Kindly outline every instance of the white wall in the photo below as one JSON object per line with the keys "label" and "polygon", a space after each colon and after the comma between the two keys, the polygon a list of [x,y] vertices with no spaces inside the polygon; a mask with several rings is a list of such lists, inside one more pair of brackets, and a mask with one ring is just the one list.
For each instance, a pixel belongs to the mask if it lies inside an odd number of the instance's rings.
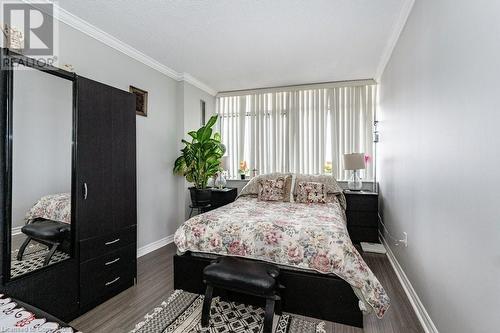
{"label": "white wall", "polygon": [[43,72],[20,66],[14,71],[13,98],[13,152],[12,185],[12,228],[19,227],[25,224],[25,217],[28,210],[44,195],[66,192],[71,192],[72,134],[73,123],[72,82]]}
{"label": "white wall", "polygon": [[417,1],[381,80],[379,114],[381,138],[379,146],[379,177],[384,221],[391,233],[399,238],[404,230],[408,233],[408,247],[391,247],[432,319],[440,332],[463,333],[475,332],[480,333],[498,332],[500,325],[500,222],[498,209],[500,181],[498,174],[500,163],[500,101],[498,97],[500,68],[500,1],[419,0]]}
{"label": "white wall", "polygon": [[94,80],[128,91],[130,85],[149,91],[148,100],[148,117],[137,116],[137,179],[138,221],[138,246],[141,247],[166,237],[174,233],[178,224],[182,219],[178,210],[180,198],[176,190],[181,179],[172,174],[173,162],[177,156],[178,148],[177,143],[180,139],[177,128],[183,124],[183,112],[177,109],[176,98],[176,91],[178,82],[78,31],[60,23],[60,65],[67,64],[73,65],[76,73]]}

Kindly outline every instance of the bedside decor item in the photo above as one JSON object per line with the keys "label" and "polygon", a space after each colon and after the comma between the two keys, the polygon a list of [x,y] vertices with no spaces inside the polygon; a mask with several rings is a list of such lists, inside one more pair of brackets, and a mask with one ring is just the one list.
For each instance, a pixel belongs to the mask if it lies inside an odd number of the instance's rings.
{"label": "bedside decor item", "polygon": [[225,174],[227,169],[227,164],[228,156],[223,156],[221,159],[220,168],[218,172],[214,181],[214,186],[219,189],[223,189],[226,186],[227,182]]}
{"label": "bedside decor item", "polygon": [[217,120],[217,116],[212,116],[207,123],[196,131],[191,131],[187,134],[192,138],[191,143],[183,139],[182,142],[185,146],[181,151],[182,155],[175,160],[173,171],[175,174],[184,176],[188,182],[193,183],[194,186],[189,188],[193,206],[202,206],[210,204],[211,196],[211,190],[207,188],[207,183],[209,179],[218,173],[220,169],[221,159],[225,152],[225,147],[221,142],[220,133],[213,133],[212,127],[214,126]]}
{"label": "bedside decor item", "polygon": [[241,160],[243,161],[240,161],[239,170],[238,169],[241,179],[244,180],[249,169],[248,170],[247,162],[245,160]]}
{"label": "bedside decor item", "polygon": [[326,174],[332,174],[333,170],[333,165],[331,161],[327,161],[324,166],[323,172]]}
{"label": "bedside decor item", "polygon": [[353,170],[352,176],[348,182],[348,189],[353,191],[357,191],[361,190],[362,186],[362,182],[359,174],[359,170],[365,169],[365,153],[353,153],[349,154],[344,154],[344,170]]}
{"label": "bedside decor item", "polygon": [[142,116],[147,117],[148,97],[148,92],[144,90],[137,88],[133,86],[130,86],[128,90],[136,96],[136,114]]}
{"label": "bedside decor item", "polygon": [[258,169],[254,168],[253,170],[252,168],[252,177],[256,177],[258,174]]}

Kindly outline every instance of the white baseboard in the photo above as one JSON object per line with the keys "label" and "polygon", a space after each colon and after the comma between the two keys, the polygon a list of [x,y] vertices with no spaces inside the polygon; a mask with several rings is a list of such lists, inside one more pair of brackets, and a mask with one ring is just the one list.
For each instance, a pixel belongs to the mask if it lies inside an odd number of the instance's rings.
{"label": "white baseboard", "polygon": [[11,232],[12,236],[18,235],[22,233],[21,230],[21,228],[24,226],[18,226],[20,227],[15,227],[11,229]]}
{"label": "white baseboard", "polygon": [[166,237],[152,243],[146,245],[137,249],[137,256],[138,258],[156,250],[173,242],[174,238],[173,234]]}
{"label": "white baseboard", "polygon": [[393,253],[391,249],[388,245],[382,233],[380,231],[379,235],[381,240],[387,251],[387,256],[402,286],[423,328],[426,333],[439,333],[431,318],[419,298],[411,283]]}

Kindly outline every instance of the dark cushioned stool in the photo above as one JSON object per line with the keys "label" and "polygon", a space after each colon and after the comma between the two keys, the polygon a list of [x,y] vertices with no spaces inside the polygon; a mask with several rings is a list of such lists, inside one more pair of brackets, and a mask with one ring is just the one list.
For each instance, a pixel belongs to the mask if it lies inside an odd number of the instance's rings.
{"label": "dark cushioned stool", "polygon": [[17,260],[21,261],[25,250],[32,239],[38,242],[50,246],[50,251],[46,256],[43,265],[46,266],[55,252],[59,245],[61,245],[64,240],[70,236],[70,225],[65,223],[48,220],[38,220],[26,225],[22,227],[21,231],[27,236],[20,249],[17,256]]}
{"label": "dark cushioned stool", "polygon": [[203,274],[204,281],[207,285],[202,313],[202,327],[207,327],[209,323],[210,310],[213,292],[213,288],[218,288],[255,296],[265,298],[266,302],[263,333],[271,333],[274,313],[275,311],[275,302],[277,302],[277,313],[281,314],[280,302],[280,298],[278,290],[280,286],[277,281],[279,274],[279,269],[273,265],[250,260],[231,257],[223,257],[205,267]]}

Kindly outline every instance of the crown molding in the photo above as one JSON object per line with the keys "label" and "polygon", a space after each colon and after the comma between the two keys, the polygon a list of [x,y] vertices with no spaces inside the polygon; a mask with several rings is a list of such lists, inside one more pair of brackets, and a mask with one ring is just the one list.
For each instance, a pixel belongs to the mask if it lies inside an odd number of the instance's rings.
{"label": "crown molding", "polygon": [[188,73],[183,73],[182,76],[182,80],[189,83],[194,86],[204,91],[213,96],[217,95],[218,92],[202,82],[197,79]]}
{"label": "crown molding", "polygon": [[[95,39],[106,45],[159,72],[177,81],[185,81],[208,93],[213,96],[215,96],[217,91],[194,77],[188,73],[180,73],[156,60],[124,42],[77,16],[54,3],[54,5],[57,11],[57,19],[61,22],[85,34],[90,37]],[[53,2],[45,0],[48,4]],[[22,1],[29,3],[25,0]]]}
{"label": "crown molding", "polygon": [[407,21],[413,7],[415,0],[405,0],[403,4],[400,12],[398,18],[394,24],[392,33],[385,47],[380,61],[376,71],[375,80],[379,82],[390,59],[397,43]]}

